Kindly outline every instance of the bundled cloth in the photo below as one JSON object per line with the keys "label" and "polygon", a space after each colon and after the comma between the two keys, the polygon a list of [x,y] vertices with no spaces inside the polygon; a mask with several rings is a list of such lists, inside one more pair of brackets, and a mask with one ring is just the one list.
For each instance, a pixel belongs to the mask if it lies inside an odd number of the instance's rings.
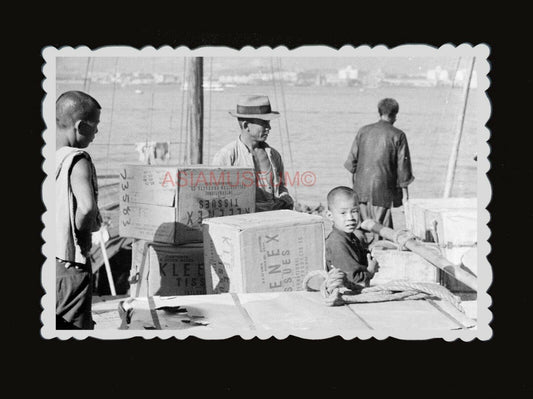
{"label": "bundled cloth", "polygon": [[308,274],[303,282],[304,289],[308,291],[320,291],[324,299],[325,304],[329,306],[337,306],[347,304],[360,303],[381,302],[401,300],[412,300],[436,298],[450,302],[453,306],[463,313],[465,312],[460,303],[460,299],[452,294],[448,289],[436,283],[418,282],[414,282],[402,280],[396,280],[380,285],[366,287],[350,282],[347,278],[345,273],[339,269],[333,267],[329,272],[323,271],[313,271]]}

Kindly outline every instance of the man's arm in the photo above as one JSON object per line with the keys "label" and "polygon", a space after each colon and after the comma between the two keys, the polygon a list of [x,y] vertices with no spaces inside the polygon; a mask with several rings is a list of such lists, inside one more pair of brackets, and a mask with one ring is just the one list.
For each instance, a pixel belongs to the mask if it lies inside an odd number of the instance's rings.
{"label": "man's arm", "polygon": [[402,133],[399,138],[397,150],[397,186],[402,188],[403,194],[403,199],[406,199],[407,191],[407,186],[414,181],[414,177],[412,171],[411,161],[409,148],[406,137],[404,133]]}
{"label": "man's arm", "polygon": [[280,197],[288,197],[292,202],[292,199],[289,194],[288,189],[285,184],[285,174],[283,161],[280,155],[278,153],[279,162],[278,169],[280,181],[279,184],[279,191]]}
{"label": "man's arm", "polygon": [[345,160],[344,166],[350,173],[354,174],[356,170],[358,158],[357,159],[358,149],[358,141],[359,131],[353,141],[353,142],[346,161]]}
{"label": "man's arm", "polygon": [[271,176],[273,184],[277,185],[278,189],[278,193],[279,197],[274,199],[275,200],[275,204],[273,209],[293,209],[294,205],[294,201],[290,195],[288,189],[285,184],[285,174],[283,161],[278,151],[270,147],[270,154],[269,159],[273,168],[276,172],[278,176]]}
{"label": "man's arm", "polygon": [[79,233],[90,237],[90,233],[97,231],[99,227],[96,222],[98,211],[98,205],[96,201],[92,185],[92,168],[90,162],[85,158],[79,158],[73,165],[70,178],[72,191],[75,198],[76,204],[75,225]]}
{"label": "man's arm", "polygon": [[229,152],[226,148],[222,148],[214,155],[212,165],[217,166],[231,166],[233,163],[231,156]]}
{"label": "man's arm", "polygon": [[402,190],[402,203],[404,204],[409,200],[408,187],[403,187]]}

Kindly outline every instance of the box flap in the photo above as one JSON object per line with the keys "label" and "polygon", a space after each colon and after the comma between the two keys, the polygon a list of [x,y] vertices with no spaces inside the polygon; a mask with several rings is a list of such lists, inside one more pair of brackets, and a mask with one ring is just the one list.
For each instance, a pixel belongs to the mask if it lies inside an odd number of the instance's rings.
{"label": "box flap", "polygon": [[477,208],[477,197],[470,198],[455,197],[451,198],[421,198],[409,199],[409,205],[431,210],[444,209],[471,208]]}
{"label": "box flap", "polygon": [[163,206],[174,206],[177,192],[175,183],[177,168],[173,166],[144,165],[140,164],[125,164],[122,168],[119,174],[120,180],[120,194],[121,200],[131,203],[156,205]]}
{"label": "box flap", "polygon": [[316,215],[312,215],[300,212],[288,210],[277,210],[275,211],[270,211],[231,216],[209,218],[203,220],[203,223],[213,225],[225,225],[240,230],[244,230],[257,227],[278,226],[278,227],[310,224],[317,223],[323,223],[323,217]]}

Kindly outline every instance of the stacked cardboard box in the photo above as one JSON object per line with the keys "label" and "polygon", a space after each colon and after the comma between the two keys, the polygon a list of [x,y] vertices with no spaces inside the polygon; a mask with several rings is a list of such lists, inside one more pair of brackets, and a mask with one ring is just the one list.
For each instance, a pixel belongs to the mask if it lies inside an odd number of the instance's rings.
{"label": "stacked cardboard box", "polygon": [[405,213],[406,219],[406,227],[413,232],[416,236],[424,241],[434,241],[435,229],[434,223],[435,219],[435,214],[457,211],[472,214],[477,214],[477,198],[425,198],[423,199],[411,199],[408,201],[409,205],[409,211]]}
{"label": "stacked cardboard box", "polygon": [[[379,270],[371,280],[371,285],[377,285],[386,283],[393,280],[406,280],[416,282],[427,282],[438,283],[440,276],[437,268],[435,267],[419,255],[409,251],[401,251],[394,249],[386,249],[376,248],[372,250],[372,256],[379,262]],[[439,252],[438,248],[435,248],[435,252]]]}
{"label": "stacked cardboard box", "polygon": [[169,166],[125,165],[120,174],[120,209],[119,232],[121,236],[172,244],[181,244],[202,241],[201,223],[204,218],[255,212],[255,183],[253,169],[237,167],[212,167],[200,165],[190,166]]}
{"label": "stacked cardboard box", "polygon": [[[463,255],[477,246],[477,198],[440,198],[438,199],[409,199],[409,210],[406,214],[406,225],[416,236],[424,241],[437,243],[440,248],[442,255],[454,264],[461,265]],[[439,281],[453,292],[473,292],[471,289],[445,273],[441,271]],[[477,274],[477,268],[473,268],[472,273]]]}
{"label": "stacked cardboard box", "polygon": [[131,297],[148,296],[197,295],[206,293],[204,267],[204,257],[202,244],[185,244],[180,246],[149,242],[142,240],[136,240],[132,245],[132,266],[130,274],[130,293]]}
{"label": "stacked cardboard box", "polygon": [[319,216],[306,214],[288,210],[278,210],[245,215],[218,217],[204,220],[204,245],[206,288],[208,294],[228,292],[245,293],[281,291],[297,291],[303,289],[303,280],[309,271],[324,269],[325,243],[323,219]]}
{"label": "stacked cardboard box", "polygon": [[119,234],[124,237],[135,238],[132,248],[132,264],[130,280],[130,292],[132,296],[161,296],[205,294],[204,258],[202,240],[202,219],[211,217],[255,212],[255,183],[253,169],[236,167],[181,166],[125,165],[120,172],[120,194]]}

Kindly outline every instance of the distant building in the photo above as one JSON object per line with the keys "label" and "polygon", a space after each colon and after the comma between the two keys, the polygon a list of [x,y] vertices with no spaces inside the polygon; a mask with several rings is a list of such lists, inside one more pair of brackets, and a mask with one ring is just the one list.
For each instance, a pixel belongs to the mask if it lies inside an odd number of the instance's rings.
{"label": "distant building", "polygon": [[[468,70],[466,69],[461,69],[459,70],[458,70],[455,76],[454,82],[454,86],[459,86],[463,87],[464,83],[468,76]],[[474,70],[472,74],[471,82],[470,84],[470,88],[477,88],[477,74],[475,70]]]}
{"label": "distant building", "polygon": [[297,73],[297,79],[295,83],[298,86],[308,86],[315,85],[317,81],[317,73],[314,71],[303,71]]}
{"label": "distant building", "polygon": [[438,66],[434,69],[428,70],[426,76],[427,80],[433,85],[435,86],[440,85],[447,85],[451,84],[451,81],[449,77],[449,73],[447,70],[443,69],[439,66]]}
{"label": "distant building", "polygon": [[329,86],[340,86],[344,84],[345,84],[345,80],[339,78],[339,74],[337,73],[330,73],[325,75],[324,80],[325,84]]}
{"label": "distant building", "polygon": [[338,71],[338,76],[340,80],[357,80],[359,76],[359,72],[358,69],[354,68],[350,65],[348,65],[348,66]]}
{"label": "distant building", "polygon": [[381,82],[385,79],[385,75],[381,68],[377,68],[379,69],[368,71],[361,76],[361,82],[362,82],[364,86],[373,88],[378,87],[383,83]]}

